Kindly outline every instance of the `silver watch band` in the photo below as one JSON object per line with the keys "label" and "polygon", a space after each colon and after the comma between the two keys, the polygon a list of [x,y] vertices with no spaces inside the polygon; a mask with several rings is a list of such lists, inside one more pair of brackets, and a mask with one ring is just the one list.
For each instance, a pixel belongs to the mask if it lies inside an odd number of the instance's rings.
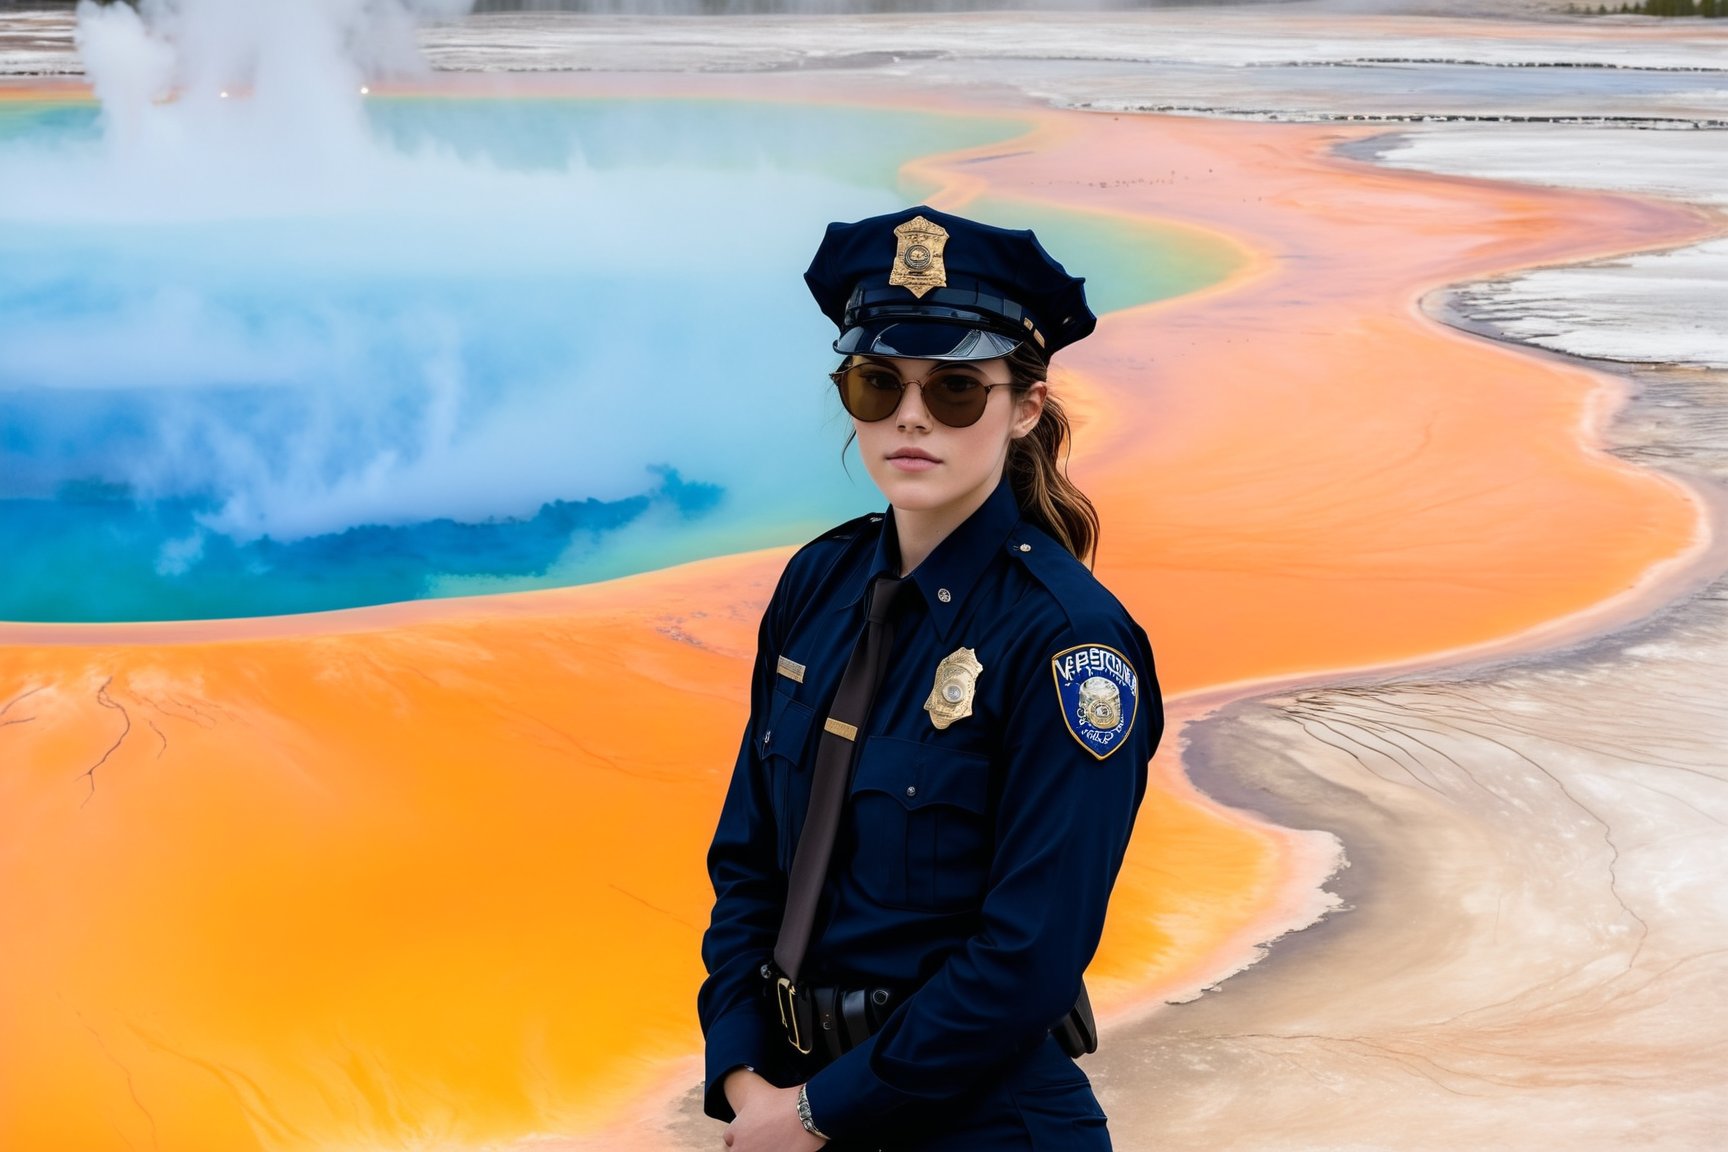
{"label": "silver watch band", "polygon": [[797,1110],[800,1121],[804,1129],[809,1133],[823,1140],[831,1139],[815,1125],[812,1116],[806,1087],[801,1085],[797,1097]]}

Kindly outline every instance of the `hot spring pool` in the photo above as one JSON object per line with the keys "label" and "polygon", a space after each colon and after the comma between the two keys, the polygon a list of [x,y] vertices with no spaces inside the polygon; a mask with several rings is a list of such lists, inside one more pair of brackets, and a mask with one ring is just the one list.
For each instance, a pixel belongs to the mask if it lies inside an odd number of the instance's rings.
{"label": "hot spring pool", "polygon": [[[41,622],[163,620],[269,615],[585,582],[754,547],[794,542],[879,502],[860,464],[840,461],[847,425],[827,382],[832,330],[805,295],[800,276],[827,221],[888,211],[925,195],[898,175],[913,157],[1013,139],[1019,122],[847,107],[666,99],[370,97],[352,117],[272,122],[238,98],[210,107],[100,114],[95,105],[0,95],[0,504],[0,619]],[[1088,282],[1099,313],[1192,290],[1229,274],[1237,253],[1187,232],[990,201],[968,211],[1010,226],[1030,226]]]}

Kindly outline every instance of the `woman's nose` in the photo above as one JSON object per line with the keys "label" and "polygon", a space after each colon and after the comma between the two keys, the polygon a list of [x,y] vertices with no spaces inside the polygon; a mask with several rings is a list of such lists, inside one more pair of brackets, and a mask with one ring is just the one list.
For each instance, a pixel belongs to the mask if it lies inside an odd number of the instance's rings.
{"label": "woman's nose", "polygon": [[908,382],[903,388],[896,414],[896,424],[899,429],[917,428],[927,430],[931,427],[931,418],[923,400],[923,391],[922,382]]}

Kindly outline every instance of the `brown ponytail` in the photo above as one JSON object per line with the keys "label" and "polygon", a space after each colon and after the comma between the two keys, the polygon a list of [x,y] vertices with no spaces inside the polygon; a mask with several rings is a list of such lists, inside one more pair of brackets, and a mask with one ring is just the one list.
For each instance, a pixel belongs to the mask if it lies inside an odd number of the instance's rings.
{"label": "brown ponytail", "polygon": [[[1011,442],[1005,468],[1023,516],[1048,534],[1089,567],[1094,563],[1101,527],[1094,505],[1066,475],[1065,458],[1071,426],[1059,402],[1047,392],[1040,420],[1028,435]],[[1048,361],[1030,342],[1024,342],[1005,359],[1016,395],[1022,394],[1034,384],[1048,379]]]}

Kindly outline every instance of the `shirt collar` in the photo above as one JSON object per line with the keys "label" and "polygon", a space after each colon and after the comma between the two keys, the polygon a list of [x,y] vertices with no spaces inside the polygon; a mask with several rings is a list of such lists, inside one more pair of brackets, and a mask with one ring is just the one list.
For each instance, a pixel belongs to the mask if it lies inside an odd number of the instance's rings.
{"label": "shirt collar", "polygon": [[[929,610],[930,618],[939,638],[945,639],[983,573],[1022,518],[1009,481],[1004,477],[985,502],[933,550],[931,554],[910,574]],[[892,508],[880,524],[881,531],[870,562],[871,574],[898,573],[899,559]]]}

